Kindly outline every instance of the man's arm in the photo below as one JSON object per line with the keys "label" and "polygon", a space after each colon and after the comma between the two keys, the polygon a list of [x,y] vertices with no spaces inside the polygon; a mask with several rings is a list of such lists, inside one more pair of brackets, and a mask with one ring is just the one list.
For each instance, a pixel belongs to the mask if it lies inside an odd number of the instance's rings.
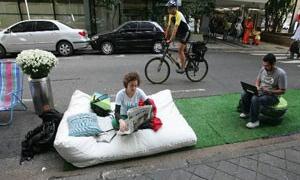
{"label": "man's arm", "polygon": [[281,95],[285,93],[285,89],[275,89],[277,90],[273,90],[269,91],[270,94],[279,95]]}
{"label": "man's arm", "polygon": [[260,87],[260,81],[258,77],[255,82],[255,85],[258,90],[262,89]]}

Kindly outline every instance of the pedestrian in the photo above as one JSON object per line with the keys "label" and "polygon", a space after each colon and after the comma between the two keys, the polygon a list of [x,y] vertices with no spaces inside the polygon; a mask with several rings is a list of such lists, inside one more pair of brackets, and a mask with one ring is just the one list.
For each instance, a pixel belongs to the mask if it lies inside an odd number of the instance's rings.
{"label": "pedestrian", "polygon": [[[180,69],[176,69],[176,72],[182,74],[185,72],[186,64],[185,49],[190,36],[190,28],[185,18],[181,12],[177,9],[177,4],[174,0],[170,0],[167,4],[169,16],[169,19],[167,29],[165,34],[166,39],[168,39],[167,42],[169,43],[175,40],[176,37],[179,41],[179,46],[178,53],[180,61]],[[175,18],[175,26],[174,26],[172,31],[170,33],[169,31],[171,24],[172,18]]]}
{"label": "pedestrian", "polygon": [[299,58],[300,57],[299,48],[299,41],[295,40],[294,40],[290,46],[289,48],[290,52],[290,59],[294,59],[294,55],[297,54],[297,58]]}
{"label": "pedestrian", "polygon": [[253,43],[251,44],[255,45],[259,45],[260,43],[261,35],[260,37],[261,32],[259,27],[258,26],[257,30],[253,30],[252,35],[253,33],[253,38],[252,36],[253,40]]}
{"label": "pedestrian", "polygon": [[242,24],[241,19],[238,19],[238,20],[235,25],[236,33],[236,39],[239,41],[242,36],[243,32],[243,28]]}
{"label": "pedestrian", "polygon": [[243,40],[243,44],[250,44],[249,40],[251,35],[252,35],[252,33],[254,26],[253,22],[251,17],[249,16],[244,22],[244,29]]}
{"label": "pedestrian", "polygon": [[276,57],[272,53],[268,53],[270,54],[265,55],[262,62],[262,67],[259,72],[256,81],[255,85],[259,91],[259,95],[255,95],[248,92],[243,92],[241,99],[242,106],[242,113],[240,114],[240,118],[250,118],[250,122],[246,123],[246,127],[250,128],[254,128],[260,126],[260,122],[258,118],[260,111],[261,106],[266,107],[275,105],[279,103],[279,96],[285,93],[287,88],[287,75],[285,71],[279,67],[275,66],[276,61]]}

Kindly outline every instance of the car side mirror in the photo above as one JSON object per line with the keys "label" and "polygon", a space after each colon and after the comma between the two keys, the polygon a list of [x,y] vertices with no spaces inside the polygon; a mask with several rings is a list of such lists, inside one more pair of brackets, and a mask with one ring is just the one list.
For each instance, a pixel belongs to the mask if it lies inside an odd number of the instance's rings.
{"label": "car side mirror", "polygon": [[9,29],[8,29],[4,31],[4,34],[8,34],[12,31]]}

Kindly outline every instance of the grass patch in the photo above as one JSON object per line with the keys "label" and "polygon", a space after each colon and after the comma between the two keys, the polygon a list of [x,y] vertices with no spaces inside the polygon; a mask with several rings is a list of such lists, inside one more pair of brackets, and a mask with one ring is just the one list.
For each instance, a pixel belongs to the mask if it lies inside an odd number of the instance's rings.
{"label": "grass patch", "polygon": [[195,98],[179,99],[175,101],[178,108],[181,113],[196,133],[198,140],[196,147],[199,148],[232,143],[240,142],[254,139],[275,136],[280,136],[298,132],[300,132],[300,113],[299,109],[300,101],[300,90],[288,90],[284,97],[288,103],[288,110],[284,117],[283,121],[280,125],[276,126],[264,125],[263,123],[259,128],[253,129],[249,129],[245,127],[246,121],[239,118],[239,113],[235,110],[241,94],[228,94],[217,96]]}

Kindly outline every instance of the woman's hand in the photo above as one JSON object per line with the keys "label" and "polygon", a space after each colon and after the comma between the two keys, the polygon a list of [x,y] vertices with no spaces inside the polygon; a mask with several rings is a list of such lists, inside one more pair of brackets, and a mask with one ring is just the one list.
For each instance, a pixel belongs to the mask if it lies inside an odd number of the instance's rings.
{"label": "woman's hand", "polygon": [[125,121],[126,120],[120,119],[119,122],[119,130],[122,132],[129,130],[128,129],[127,125]]}

